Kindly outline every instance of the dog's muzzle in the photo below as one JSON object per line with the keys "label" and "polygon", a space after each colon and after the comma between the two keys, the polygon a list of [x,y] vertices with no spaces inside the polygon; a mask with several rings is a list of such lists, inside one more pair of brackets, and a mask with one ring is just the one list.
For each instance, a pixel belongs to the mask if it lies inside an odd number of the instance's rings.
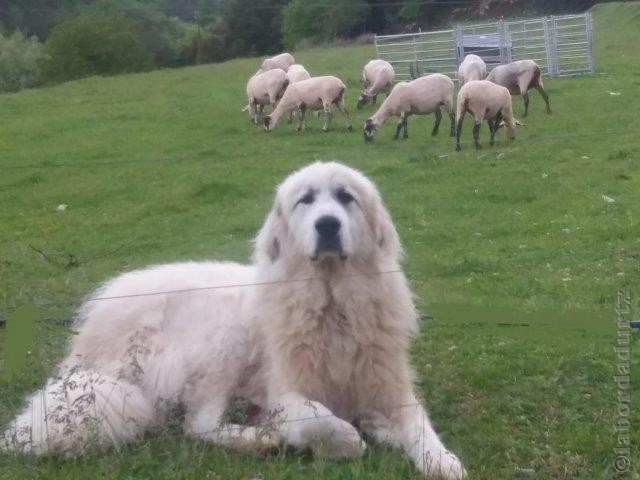
{"label": "dog's muzzle", "polygon": [[315,224],[315,229],[317,233],[317,240],[315,253],[312,259],[315,260],[322,254],[335,254],[344,257],[343,247],[340,235],[341,221],[337,218],[330,215],[326,215],[319,218]]}

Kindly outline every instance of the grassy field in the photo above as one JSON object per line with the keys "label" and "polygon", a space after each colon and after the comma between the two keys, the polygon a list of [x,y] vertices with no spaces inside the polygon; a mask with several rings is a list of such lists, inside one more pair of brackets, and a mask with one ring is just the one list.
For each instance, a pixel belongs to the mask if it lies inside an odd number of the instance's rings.
{"label": "grassy field", "polygon": [[[554,114],[546,116],[542,99],[532,91],[530,113],[513,144],[499,132],[496,147],[488,148],[488,127],[481,129],[482,151],[472,149],[470,121],[465,125],[463,152],[455,153],[446,118],[439,137],[429,136],[434,117],[410,118],[408,140],[392,141],[396,122],[388,121],[372,145],[364,145],[361,128],[373,109],[355,110],[361,67],[375,53],[371,46],[310,49],[295,54],[313,75],[335,74],[344,79],[355,132],[344,132],[338,111],[330,134],[312,117],[309,132],[299,133],[284,121],[270,134],[250,124],[242,110],[246,79],[255,71],[258,59],[236,60],[222,64],[71,82],[56,87],[0,96],[0,312],[11,320],[27,316],[68,315],[81,298],[107,277],[152,263],[211,258],[247,261],[251,239],[268,211],[275,186],[292,170],[316,159],[337,159],[361,169],[377,183],[394,218],[406,251],[405,268],[421,307],[436,318],[425,321],[412,351],[419,385],[445,443],[461,457],[473,479],[516,479],[518,468],[534,469],[538,479],[585,479],[612,478],[617,411],[615,306],[618,290],[631,290],[637,317],[640,293],[640,128],[636,119],[640,110],[640,61],[637,50],[640,2],[604,4],[595,8],[597,74],[589,77],[545,80]],[[395,451],[374,446],[361,460],[327,463],[287,451],[265,458],[235,453],[185,439],[177,427],[149,434],[141,444],[73,460],[0,458],[0,479],[39,478],[250,479],[259,474],[265,479],[419,478],[408,461]],[[16,377],[0,379],[0,425],[14,415],[25,395],[41,384],[62,357],[70,329],[39,320],[24,371]],[[640,411],[635,402],[640,378],[636,335],[632,401],[632,469],[640,473]],[[514,111],[521,116],[522,100],[514,97]],[[0,329],[0,346],[7,335]]]}

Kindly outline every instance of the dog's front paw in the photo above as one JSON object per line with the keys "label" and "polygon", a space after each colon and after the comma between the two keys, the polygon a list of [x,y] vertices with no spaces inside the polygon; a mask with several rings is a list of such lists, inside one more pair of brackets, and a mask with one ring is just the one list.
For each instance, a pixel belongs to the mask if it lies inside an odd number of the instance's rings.
{"label": "dog's front paw", "polygon": [[424,464],[422,470],[427,474],[428,478],[447,480],[462,480],[467,476],[467,472],[459,459],[452,453],[447,450],[443,450],[438,452],[429,452],[425,454]]}
{"label": "dog's front paw", "polygon": [[366,444],[362,439],[359,433],[353,425],[337,417],[324,418],[316,434],[313,444],[314,453],[318,456],[326,458],[340,458],[357,457],[362,455],[366,448]]}

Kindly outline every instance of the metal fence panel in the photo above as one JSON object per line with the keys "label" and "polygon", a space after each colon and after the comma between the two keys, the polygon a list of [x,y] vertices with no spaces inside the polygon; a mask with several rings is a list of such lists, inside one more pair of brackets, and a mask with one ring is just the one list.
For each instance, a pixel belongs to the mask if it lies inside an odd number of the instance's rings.
{"label": "metal fence panel", "polygon": [[449,75],[454,75],[458,65],[455,53],[455,40],[451,34],[451,30],[438,31],[409,34],[377,36],[374,39],[378,58],[385,59],[391,63],[396,71],[396,79],[405,80],[431,73],[439,72]]}
{"label": "metal fence panel", "polygon": [[457,74],[457,68],[467,54],[473,53],[483,57],[489,70],[497,65],[523,59],[530,59],[537,62],[544,74],[558,76],[594,73],[595,65],[593,54],[593,19],[589,12],[578,15],[555,16],[521,21],[501,21],[470,25],[457,25],[454,29],[408,34],[375,36],[374,40],[378,57],[388,61],[394,66],[398,80],[404,80],[435,72],[443,73],[455,78]]}

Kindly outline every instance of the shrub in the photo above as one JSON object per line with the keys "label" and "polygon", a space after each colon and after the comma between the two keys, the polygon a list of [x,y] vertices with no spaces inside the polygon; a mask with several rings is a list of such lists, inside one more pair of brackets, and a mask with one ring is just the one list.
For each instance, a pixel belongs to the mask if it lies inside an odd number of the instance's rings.
{"label": "shrub", "polygon": [[53,29],[45,45],[48,56],[43,63],[43,74],[46,81],[56,82],[96,75],[111,75],[119,73],[142,71],[154,68],[153,54],[144,45],[141,24],[123,15],[97,12],[81,13],[68,18]]}
{"label": "shrub", "polygon": [[368,3],[358,0],[348,0],[331,3],[320,3],[315,0],[294,0],[285,7],[283,12],[282,31],[285,48],[294,49],[300,41],[304,39],[311,43],[324,42],[334,40],[338,37],[349,37],[356,33],[360,33],[371,7]]}
{"label": "shrub", "polygon": [[12,35],[5,37],[0,34],[0,92],[14,92],[26,88],[37,86],[41,81],[41,77],[39,65],[44,58],[44,49],[35,36],[31,37],[27,37],[19,31],[15,31]]}

